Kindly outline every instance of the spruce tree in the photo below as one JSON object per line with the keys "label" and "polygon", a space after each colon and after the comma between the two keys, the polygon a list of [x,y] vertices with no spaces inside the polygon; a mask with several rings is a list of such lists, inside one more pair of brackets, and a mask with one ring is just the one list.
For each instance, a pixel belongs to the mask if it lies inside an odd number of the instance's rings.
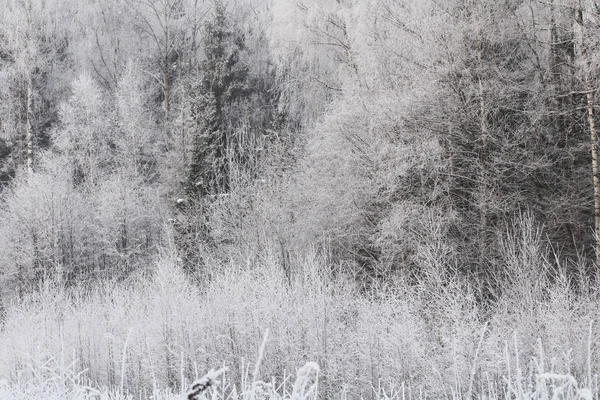
{"label": "spruce tree", "polygon": [[229,191],[229,174],[228,161],[230,153],[227,107],[248,94],[247,83],[248,69],[239,62],[239,54],[244,48],[244,41],[242,35],[229,28],[224,5],[216,0],[213,20],[207,24],[205,38],[205,60],[201,65],[201,79],[192,87],[191,100],[191,119],[196,128],[194,134],[194,141],[187,181],[187,193],[193,197],[225,193]]}

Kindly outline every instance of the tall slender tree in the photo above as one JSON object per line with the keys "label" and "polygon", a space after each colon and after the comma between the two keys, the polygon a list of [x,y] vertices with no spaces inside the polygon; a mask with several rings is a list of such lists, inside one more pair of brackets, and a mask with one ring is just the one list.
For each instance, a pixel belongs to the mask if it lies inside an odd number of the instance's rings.
{"label": "tall slender tree", "polygon": [[48,2],[38,2],[34,0],[19,1],[7,0],[0,15],[0,40],[1,56],[6,84],[0,90],[0,96],[5,106],[6,113],[3,117],[2,130],[13,145],[12,156],[31,173],[34,168],[34,159],[35,147],[48,142],[50,127],[57,117],[57,106],[66,88],[61,86],[69,74],[65,74],[69,60],[67,54],[68,43],[66,30],[58,21],[59,15],[63,10],[64,4],[59,0]]}
{"label": "tall slender tree", "polygon": [[228,107],[248,93],[247,80],[248,69],[239,62],[239,54],[244,48],[244,40],[241,34],[232,29],[229,25],[224,4],[219,0],[214,2],[214,14],[212,20],[206,25],[204,47],[206,59],[202,64],[199,81],[190,89],[194,94],[191,103],[191,119],[195,128],[194,141],[187,182],[188,194],[200,195],[225,193],[229,191],[229,161],[231,154],[231,128],[228,124]]}
{"label": "tall slender tree", "polygon": [[129,0],[135,13],[134,22],[136,30],[150,41],[150,45],[154,52],[152,56],[159,70],[159,76],[155,78],[161,85],[163,115],[165,120],[169,119],[171,105],[172,89],[175,67],[180,60],[180,53],[186,39],[186,31],[184,14],[185,10],[184,0]]}

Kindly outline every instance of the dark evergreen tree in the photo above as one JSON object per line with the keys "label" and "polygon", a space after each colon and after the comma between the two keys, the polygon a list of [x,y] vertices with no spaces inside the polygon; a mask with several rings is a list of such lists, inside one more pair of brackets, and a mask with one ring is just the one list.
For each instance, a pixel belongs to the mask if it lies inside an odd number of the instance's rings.
{"label": "dark evergreen tree", "polygon": [[192,197],[229,192],[229,172],[228,161],[233,150],[230,145],[231,124],[229,123],[228,108],[249,93],[247,82],[248,69],[238,61],[240,52],[244,50],[244,37],[229,27],[225,8],[221,1],[216,0],[213,20],[207,24],[205,38],[205,60],[201,65],[201,78],[191,89],[191,117],[196,129],[187,182],[187,191]]}

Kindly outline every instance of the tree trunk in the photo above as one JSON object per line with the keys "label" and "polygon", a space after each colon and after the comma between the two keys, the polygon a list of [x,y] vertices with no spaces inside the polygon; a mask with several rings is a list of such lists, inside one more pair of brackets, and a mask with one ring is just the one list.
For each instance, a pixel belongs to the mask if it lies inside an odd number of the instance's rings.
{"label": "tree trunk", "polygon": [[33,93],[33,87],[32,76],[31,72],[28,72],[27,83],[26,106],[26,139],[25,137],[26,145],[26,162],[28,175],[31,176],[33,172],[33,99],[32,101]]}
{"label": "tree trunk", "polygon": [[[595,247],[597,266],[600,270],[600,179],[598,161],[598,138],[596,129],[594,112],[595,90],[591,90],[591,85],[589,81],[587,67],[581,72],[584,89],[586,96],[586,104],[587,118],[589,126],[592,155],[592,170],[594,198],[594,221]],[[584,42],[584,10],[580,1],[579,6],[575,8],[575,16],[574,31],[577,61],[575,65],[586,66],[590,65],[586,59],[586,50]]]}
{"label": "tree trunk", "polygon": [[167,60],[165,60],[165,65],[162,74],[163,81],[162,85],[163,89],[163,106],[164,116],[165,120],[168,120],[169,112],[170,108],[169,99],[170,93],[169,80]]}
{"label": "tree trunk", "polygon": [[590,134],[592,153],[592,168],[593,176],[594,198],[594,216],[595,224],[596,246],[596,255],[599,267],[600,267],[600,179],[598,163],[598,140],[594,116],[594,94],[592,91],[588,91],[586,96],[587,102],[587,116],[590,130]]}
{"label": "tree trunk", "polygon": [[26,147],[26,162],[28,175],[31,176],[33,172],[33,102],[33,78],[32,74],[33,62],[32,23],[32,7],[31,0],[26,3],[27,22],[26,35],[27,50],[26,50],[28,55],[27,76],[26,101],[26,133],[25,137]]}
{"label": "tree trunk", "polygon": [[479,123],[480,145],[477,170],[477,177],[478,185],[476,202],[479,214],[479,261],[482,262],[487,255],[486,241],[487,243],[488,219],[488,203],[489,199],[488,180],[488,151],[489,133],[487,117],[488,112],[486,102],[486,96],[482,77],[484,68],[483,65],[483,46],[482,33],[478,31],[477,56],[477,79],[479,103]]}

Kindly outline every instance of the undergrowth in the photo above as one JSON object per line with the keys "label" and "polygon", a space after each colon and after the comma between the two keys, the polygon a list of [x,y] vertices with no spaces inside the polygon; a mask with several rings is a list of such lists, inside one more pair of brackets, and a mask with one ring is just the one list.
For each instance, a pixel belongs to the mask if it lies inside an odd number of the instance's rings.
{"label": "undergrowth", "polygon": [[0,336],[0,399],[189,399],[188,391],[198,389],[197,399],[425,399],[598,399],[600,324],[597,320],[600,303],[591,282],[572,282],[558,263],[549,261],[532,234],[506,239],[503,285],[494,300],[484,304],[477,298],[477,289],[441,265],[446,262],[433,251],[423,251],[423,271],[416,280],[396,275],[392,283],[366,292],[353,281],[332,270],[327,259],[316,252],[289,260],[295,273],[286,275],[277,251],[266,251],[260,256],[249,256],[243,265],[223,265],[201,286],[192,284],[184,274],[174,251],[160,257],[151,276],[120,284],[106,282],[92,290],[80,288],[65,289],[51,282],[21,302],[9,303]]}

